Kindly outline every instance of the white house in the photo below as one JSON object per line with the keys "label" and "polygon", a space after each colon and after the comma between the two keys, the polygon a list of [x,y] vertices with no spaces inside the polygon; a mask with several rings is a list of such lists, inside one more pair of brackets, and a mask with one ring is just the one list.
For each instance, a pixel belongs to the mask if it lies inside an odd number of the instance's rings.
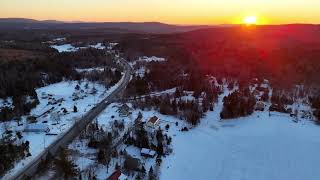
{"label": "white house", "polygon": [[50,130],[48,126],[44,124],[29,124],[25,127],[24,132],[49,132]]}

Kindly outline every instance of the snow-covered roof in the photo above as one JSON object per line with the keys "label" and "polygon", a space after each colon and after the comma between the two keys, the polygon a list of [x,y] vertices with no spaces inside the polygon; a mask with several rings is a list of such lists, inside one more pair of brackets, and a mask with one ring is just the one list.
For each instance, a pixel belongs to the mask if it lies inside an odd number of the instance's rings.
{"label": "snow-covered roof", "polygon": [[24,131],[46,131],[48,130],[48,126],[44,124],[29,124],[25,127]]}
{"label": "snow-covered roof", "polygon": [[154,151],[149,149],[143,148],[141,150],[141,154],[145,154],[148,155],[153,156],[157,153]]}
{"label": "snow-covered roof", "polygon": [[121,174],[118,179],[119,180],[127,180],[128,178],[126,175],[122,174]]}
{"label": "snow-covered roof", "polygon": [[150,118],[148,122],[148,123],[155,124],[159,121],[159,118],[155,116],[154,116]]}

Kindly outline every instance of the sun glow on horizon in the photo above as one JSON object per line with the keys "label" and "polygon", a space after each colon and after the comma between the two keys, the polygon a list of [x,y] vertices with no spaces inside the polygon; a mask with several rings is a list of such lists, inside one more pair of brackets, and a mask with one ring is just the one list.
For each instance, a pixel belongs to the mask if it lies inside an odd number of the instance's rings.
{"label": "sun glow on horizon", "polygon": [[257,17],[255,16],[246,16],[243,20],[243,22],[247,25],[252,25],[257,24]]}
{"label": "sun glow on horizon", "polygon": [[[208,0],[138,0],[134,1],[130,0],[120,0],[116,1],[106,0],[53,0],[1,0],[0,5],[1,9],[0,14],[1,18],[17,17],[41,20],[77,21],[96,22],[161,22],[169,24],[188,25],[205,25],[228,24],[254,24],[258,25],[273,24],[290,24],[295,23],[320,24],[320,15],[319,10],[320,4],[320,0],[308,0],[304,1],[300,0],[243,0],[239,1],[231,0],[218,1]],[[244,19],[247,16],[251,16],[256,17],[256,23],[252,17]]]}

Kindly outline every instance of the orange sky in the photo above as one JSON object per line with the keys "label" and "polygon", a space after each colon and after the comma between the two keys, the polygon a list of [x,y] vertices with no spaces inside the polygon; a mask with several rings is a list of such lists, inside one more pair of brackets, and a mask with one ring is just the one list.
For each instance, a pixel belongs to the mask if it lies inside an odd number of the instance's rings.
{"label": "orange sky", "polygon": [[258,17],[258,24],[276,24],[299,23],[307,23],[320,24],[320,0],[0,0],[0,17],[4,18],[11,17],[18,17],[38,19],[43,20],[48,19],[52,19],[68,21],[78,20],[83,21],[96,21],[100,22],[119,21],[131,21],[138,22],[155,21],[173,24],[219,24],[242,23],[242,19],[246,16],[253,15]]}

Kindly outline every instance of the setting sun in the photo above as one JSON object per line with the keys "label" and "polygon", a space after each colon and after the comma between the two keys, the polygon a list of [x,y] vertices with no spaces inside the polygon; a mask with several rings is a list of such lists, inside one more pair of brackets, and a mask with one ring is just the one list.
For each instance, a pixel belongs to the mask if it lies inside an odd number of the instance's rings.
{"label": "setting sun", "polygon": [[250,25],[258,23],[257,22],[257,18],[254,16],[248,16],[244,18],[243,21],[245,24]]}

